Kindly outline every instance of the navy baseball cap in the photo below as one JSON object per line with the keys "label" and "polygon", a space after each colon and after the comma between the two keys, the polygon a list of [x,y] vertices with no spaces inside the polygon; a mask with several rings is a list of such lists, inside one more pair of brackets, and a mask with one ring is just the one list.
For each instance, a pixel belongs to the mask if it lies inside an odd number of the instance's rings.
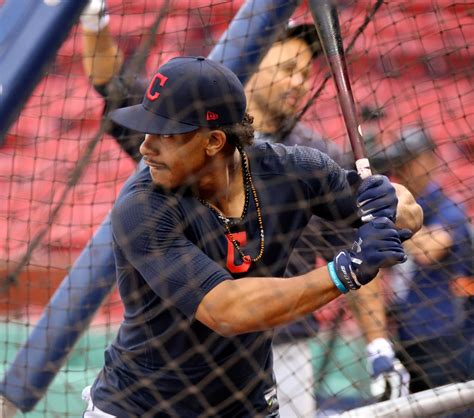
{"label": "navy baseball cap", "polygon": [[117,109],[111,112],[110,116],[113,121],[127,128],[143,133],[169,135],[191,132],[201,127],[215,128],[220,126],[231,125],[243,121],[246,109],[246,99],[243,86],[235,74],[229,69],[223,65],[204,57],[178,57],[172,59],[160,67],[151,79],[141,104],[133,106]]}
{"label": "navy baseball cap", "polygon": [[390,168],[395,168],[405,164],[415,158],[419,155],[427,151],[431,151],[435,149],[435,144],[429,135],[422,126],[411,126],[402,130],[400,135],[395,142],[384,149],[380,148],[373,143],[366,143],[366,146],[370,161],[377,172],[385,172]]}
{"label": "navy baseball cap", "polygon": [[401,134],[397,142],[396,141],[385,150],[385,154],[387,159],[392,162],[392,164],[397,166],[402,165],[410,161],[426,151],[431,151],[435,149],[435,144],[423,127],[419,126],[412,126],[402,130]]}

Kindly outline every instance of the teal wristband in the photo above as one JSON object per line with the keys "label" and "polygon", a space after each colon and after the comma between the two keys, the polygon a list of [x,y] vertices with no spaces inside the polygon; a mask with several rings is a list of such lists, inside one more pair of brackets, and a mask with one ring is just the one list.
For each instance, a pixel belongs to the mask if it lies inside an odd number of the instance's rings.
{"label": "teal wristband", "polygon": [[349,290],[346,288],[337,275],[334,265],[334,264],[331,260],[327,265],[330,277],[335,286],[342,292],[340,293],[348,293]]}

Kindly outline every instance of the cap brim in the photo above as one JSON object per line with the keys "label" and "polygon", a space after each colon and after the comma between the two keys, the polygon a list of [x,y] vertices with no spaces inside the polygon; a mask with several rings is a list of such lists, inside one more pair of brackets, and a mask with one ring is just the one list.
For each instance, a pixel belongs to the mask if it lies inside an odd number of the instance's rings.
{"label": "cap brim", "polygon": [[110,113],[110,119],[120,125],[127,128],[141,133],[166,135],[183,134],[196,130],[200,127],[172,120],[155,114],[146,110],[142,104],[132,106],[118,109],[116,109]]}

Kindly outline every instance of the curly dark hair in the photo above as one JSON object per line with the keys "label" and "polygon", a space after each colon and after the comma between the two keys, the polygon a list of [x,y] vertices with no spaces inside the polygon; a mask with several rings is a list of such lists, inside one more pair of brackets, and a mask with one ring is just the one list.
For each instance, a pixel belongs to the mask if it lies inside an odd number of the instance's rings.
{"label": "curly dark hair", "polygon": [[225,133],[229,143],[242,148],[248,146],[252,144],[254,139],[254,131],[253,122],[254,118],[247,113],[246,112],[242,121],[242,122],[231,125],[218,127],[218,129]]}

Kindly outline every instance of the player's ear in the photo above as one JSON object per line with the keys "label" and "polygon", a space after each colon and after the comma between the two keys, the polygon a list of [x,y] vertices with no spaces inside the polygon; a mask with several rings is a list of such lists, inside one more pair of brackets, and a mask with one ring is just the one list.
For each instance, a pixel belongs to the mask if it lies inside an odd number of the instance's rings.
{"label": "player's ear", "polygon": [[219,153],[224,147],[227,141],[226,135],[223,131],[219,130],[211,130],[208,134],[208,142],[206,146],[206,152],[208,156],[213,156]]}

